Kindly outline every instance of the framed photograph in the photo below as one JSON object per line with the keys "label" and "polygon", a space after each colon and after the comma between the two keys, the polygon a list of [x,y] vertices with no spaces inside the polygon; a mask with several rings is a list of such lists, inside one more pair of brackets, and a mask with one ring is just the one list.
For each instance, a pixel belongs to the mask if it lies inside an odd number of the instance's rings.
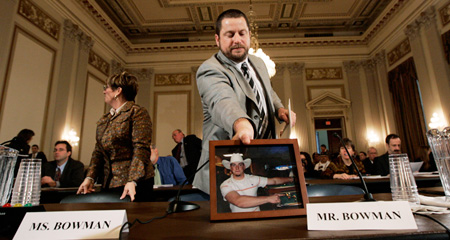
{"label": "framed photograph", "polygon": [[211,221],[258,218],[268,218],[292,216],[306,215],[306,205],[308,201],[305,182],[298,144],[296,139],[268,139],[266,140],[252,140],[250,145],[244,145],[239,141],[230,140],[216,141],[210,141],[210,196],[211,212],[210,217]]}

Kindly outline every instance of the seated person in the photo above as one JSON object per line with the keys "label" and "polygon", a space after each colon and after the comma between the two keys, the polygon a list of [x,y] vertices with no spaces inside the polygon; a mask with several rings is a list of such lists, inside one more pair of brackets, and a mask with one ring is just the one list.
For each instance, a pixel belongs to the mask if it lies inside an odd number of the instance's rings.
{"label": "seated person", "polygon": [[316,174],[316,176],[321,176],[321,175],[327,168],[331,162],[329,159],[330,158],[326,155],[323,155],[319,156],[320,161],[315,165],[314,170]]}
{"label": "seated person", "polygon": [[396,134],[389,134],[385,139],[386,146],[387,150],[388,151],[384,154],[375,158],[374,160],[373,173],[375,175],[379,175],[386,176],[390,174],[389,159],[389,155],[392,154],[401,154],[401,141],[400,137]]}
{"label": "seated person", "polygon": [[[354,169],[352,162],[343,145],[341,143],[340,150],[340,154],[338,158],[335,163],[333,162],[329,164],[326,170],[322,172],[321,176],[322,178],[343,179],[349,179],[358,177],[356,169]],[[354,148],[350,139],[344,137],[343,142],[352,156],[354,153]],[[364,165],[359,162],[355,162],[356,165],[361,173],[361,174],[365,174]]]}
{"label": "seated person", "polygon": [[418,162],[423,161],[423,165],[421,167],[419,171],[422,172],[430,172],[437,171],[437,167],[435,162],[434,157],[429,146],[420,146],[420,147],[416,149],[416,153],[417,159],[416,157],[415,162]]}
{"label": "seated person", "polygon": [[373,147],[369,147],[368,152],[368,157],[364,160],[363,161],[364,167],[366,171],[367,174],[369,174],[373,175],[374,171],[374,160],[377,156],[377,149]]}
{"label": "seated person", "polygon": [[42,166],[46,164],[48,162],[45,154],[41,151],[39,151],[39,146],[37,144],[33,144],[31,148],[32,153],[30,155],[29,153],[29,158],[37,159],[41,159],[42,161]]}
{"label": "seated person", "polygon": [[56,141],[54,149],[54,161],[48,162],[44,167],[43,176],[41,180],[42,187],[77,187],[83,182],[84,178],[84,164],[71,158],[72,148],[70,144],[66,141]]}
{"label": "seated person", "polygon": [[163,157],[159,157],[158,149],[151,145],[151,155],[150,159],[153,165],[155,170],[154,185],[170,184],[177,185],[181,185],[186,179],[184,172],[177,160],[171,156]]}
{"label": "seated person", "polygon": [[314,170],[314,165],[309,154],[306,152],[300,152],[300,158],[302,162],[304,177],[311,178],[311,177],[315,177]]}
{"label": "seated person", "polygon": [[232,212],[251,212],[260,211],[259,206],[268,203],[276,204],[281,202],[278,194],[274,194],[269,196],[257,196],[258,187],[264,187],[267,185],[275,185],[293,182],[294,178],[283,178],[277,177],[273,178],[269,178],[246,174],[243,171],[251,165],[251,159],[248,158],[243,161],[242,154],[238,153],[233,153],[230,160],[223,160],[222,163],[225,168],[231,170],[231,176],[220,185],[221,194],[224,198],[224,200],[230,202],[230,208]]}

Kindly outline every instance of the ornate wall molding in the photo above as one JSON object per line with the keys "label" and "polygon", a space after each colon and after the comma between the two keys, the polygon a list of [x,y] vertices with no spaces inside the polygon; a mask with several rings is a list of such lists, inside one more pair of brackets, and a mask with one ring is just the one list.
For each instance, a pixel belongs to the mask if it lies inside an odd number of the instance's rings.
{"label": "ornate wall molding", "polygon": [[191,67],[191,71],[195,74],[197,73],[199,66],[194,66],[196,67]]}
{"label": "ornate wall molding", "polygon": [[139,82],[147,82],[151,81],[152,78],[154,73],[154,69],[152,68],[143,68],[141,69],[127,69],[128,72],[136,76]]}
{"label": "ornate wall molding", "polygon": [[64,22],[64,35],[66,39],[70,39],[73,43],[74,42],[78,40],[80,44],[80,48],[85,51],[88,52],[90,51],[94,43],[94,42],[91,37],[87,35],[80,29],[78,25],[74,24],[71,20],[67,19]]}
{"label": "ornate wall molding", "polygon": [[416,21],[422,26],[426,28],[427,28],[432,24],[436,23],[436,12],[434,7],[432,6],[431,6],[423,12],[421,14],[417,19]]}
{"label": "ornate wall molding", "polygon": [[450,21],[450,3],[449,3],[445,5],[440,9],[439,10],[440,18],[443,26],[447,25]]}
{"label": "ornate wall molding", "polygon": [[122,65],[122,64],[114,60],[112,60],[111,65],[111,74],[118,74],[124,71],[125,71],[125,69]]}
{"label": "ornate wall molding", "polygon": [[91,37],[90,37],[83,33],[82,32],[79,36],[78,34],[78,39],[80,43],[81,47],[81,49],[87,52],[90,52],[91,49],[94,44],[94,42]]}
{"label": "ornate wall molding", "polygon": [[164,86],[183,85],[190,85],[191,83],[191,73],[181,73],[177,74],[155,74],[155,81],[154,85],[157,86]]}
{"label": "ornate wall molding", "polygon": [[284,71],[286,67],[286,64],[277,64],[275,65],[276,75],[278,74],[279,75],[283,75]]}
{"label": "ornate wall molding", "polygon": [[343,78],[342,69],[341,67],[330,67],[326,68],[306,68],[305,71],[306,76],[306,80],[330,80],[341,79]]}
{"label": "ornate wall molding", "polygon": [[344,111],[315,111],[314,114],[314,116],[340,116],[345,114]]}
{"label": "ornate wall molding", "polygon": [[407,26],[404,30],[405,35],[411,40],[413,40],[419,35],[420,25],[416,22],[412,22],[411,24],[407,25]]}
{"label": "ornate wall molding", "polygon": [[98,70],[106,75],[109,75],[110,69],[110,64],[97,54],[91,50],[89,53],[88,63]]}
{"label": "ornate wall molding", "polygon": [[400,59],[406,55],[410,52],[411,52],[411,48],[409,39],[407,38],[399,44],[392,50],[387,54],[388,62],[389,66],[391,66]]}
{"label": "ornate wall molding", "polygon": [[58,40],[61,26],[57,21],[50,17],[50,15],[45,12],[35,5],[32,1],[28,0],[21,0],[19,3],[18,14],[22,16],[29,21],[56,40]]}
{"label": "ornate wall molding", "polygon": [[361,63],[356,61],[344,61],[343,63],[345,71],[348,73],[354,73],[359,71],[359,66],[360,68]]}
{"label": "ornate wall molding", "polygon": [[296,62],[292,63],[288,63],[285,65],[291,74],[297,75],[298,74],[302,74],[305,66],[305,63],[303,62]]}
{"label": "ornate wall molding", "polygon": [[381,50],[381,51],[377,53],[373,59],[375,63],[375,64],[379,65],[380,64],[385,64],[386,58],[386,52],[385,50]]}
{"label": "ornate wall molding", "polygon": [[361,65],[365,71],[372,71],[376,69],[376,64],[375,60],[371,59],[370,60],[366,60],[361,62]]}

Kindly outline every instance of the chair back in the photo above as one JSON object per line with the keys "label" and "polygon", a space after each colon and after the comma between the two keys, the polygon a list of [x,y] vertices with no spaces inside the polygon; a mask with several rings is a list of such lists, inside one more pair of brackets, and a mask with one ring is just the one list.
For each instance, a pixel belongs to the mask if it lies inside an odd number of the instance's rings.
{"label": "chair back", "polygon": [[[180,195],[180,200],[183,201],[189,201],[187,202],[196,201],[209,201],[210,199],[208,194],[201,192],[197,193],[195,193]],[[173,202],[171,201],[175,200],[176,197],[173,197],[168,200],[169,202]]]}
{"label": "chair back", "polygon": [[307,186],[307,189],[308,197],[325,196],[330,196],[349,195],[356,195],[365,194],[364,190],[362,188],[355,186],[346,185],[328,184],[319,184],[317,185],[311,185]]}
{"label": "chair back", "polygon": [[124,202],[130,202],[131,200],[129,196],[127,196],[123,199],[120,199],[121,193],[107,192],[95,192],[97,193],[82,194],[74,195],[70,195],[63,198],[60,202],[61,203],[105,203]]}

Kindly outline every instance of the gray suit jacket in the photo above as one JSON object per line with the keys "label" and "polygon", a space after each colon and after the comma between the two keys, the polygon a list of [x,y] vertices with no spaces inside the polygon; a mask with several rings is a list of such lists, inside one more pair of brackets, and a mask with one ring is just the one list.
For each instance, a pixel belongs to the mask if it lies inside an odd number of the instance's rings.
{"label": "gray suit jacket", "polygon": [[[203,133],[202,152],[199,164],[199,167],[209,159],[209,141],[214,140],[228,140],[232,138],[234,134],[233,127],[234,122],[240,118],[246,118],[253,124],[255,131],[254,135],[256,139],[257,134],[255,126],[259,126],[260,116],[255,95],[240,70],[235,68],[235,64],[219,51],[219,52],[203,63],[199,68],[197,72],[197,85],[202,101],[204,118],[203,123]],[[276,93],[272,89],[267,69],[262,59],[249,54],[249,61],[259,78],[266,97],[269,121],[268,127],[274,137],[275,135],[275,126],[274,119],[277,115],[276,113],[278,109],[284,107]],[[196,175],[193,184],[204,192],[209,193],[210,184],[209,179],[209,165],[205,165]]]}

